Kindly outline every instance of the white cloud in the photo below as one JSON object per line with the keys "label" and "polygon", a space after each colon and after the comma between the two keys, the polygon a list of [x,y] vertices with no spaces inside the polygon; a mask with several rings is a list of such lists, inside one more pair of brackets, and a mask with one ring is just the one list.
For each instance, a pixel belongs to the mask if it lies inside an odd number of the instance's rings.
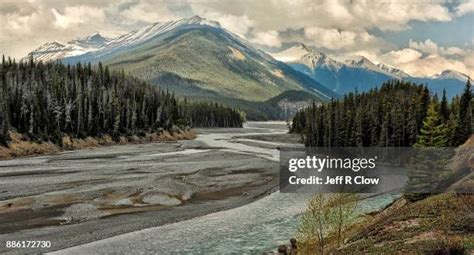
{"label": "white cloud", "polygon": [[389,46],[381,40],[368,33],[369,29],[376,28],[383,30],[400,30],[409,28],[408,22],[413,20],[426,21],[450,21],[451,17],[448,9],[439,2],[429,2],[422,0],[416,1],[387,1],[365,0],[350,1],[342,0],[294,0],[290,1],[272,0],[255,1],[251,0],[233,1],[229,0],[217,1],[201,1],[197,0],[189,2],[193,12],[207,18],[219,21],[225,28],[251,39],[259,33],[265,33],[269,31],[285,32],[289,29],[303,29],[306,37],[301,40],[310,45],[336,50],[370,50],[375,47],[386,50]]}
{"label": "white cloud", "polygon": [[0,39],[0,44],[1,54],[18,58],[24,57],[27,53],[38,47],[42,44],[56,40],[61,41],[68,41],[76,37],[88,35],[97,30],[106,30],[110,28],[106,23],[106,18],[103,9],[89,5],[72,5],[61,7],[65,3],[55,1],[53,5],[48,5],[49,2],[29,1],[18,1],[7,8],[3,9],[3,3],[0,2]]}
{"label": "white cloud", "polygon": [[420,75],[418,76],[427,75],[432,75],[440,73],[445,70],[450,69],[465,73],[472,76],[474,70],[467,68],[465,64],[458,60],[449,59],[438,55],[428,55],[430,56],[413,61],[401,65],[399,66],[408,72],[413,75]]}
{"label": "white cloud", "polygon": [[279,37],[279,35],[277,31],[270,31],[266,32],[260,32],[256,34],[254,38],[251,39],[251,42],[258,44],[264,45],[272,47],[281,47],[281,41]]}
{"label": "white cloud", "polygon": [[221,26],[230,31],[240,36],[245,38],[245,36],[249,31],[254,23],[246,16],[222,15],[221,15],[217,13],[209,13],[206,15],[201,15],[205,17],[211,17],[207,19],[219,22]]}
{"label": "white cloud", "polygon": [[466,0],[456,7],[456,14],[460,16],[467,14],[471,12],[474,12],[474,0]]}
{"label": "white cloud", "polygon": [[409,41],[409,47],[415,49],[419,50],[422,52],[431,54],[450,55],[463,55],[465,52],[461,49],[457,47],[441,47],[439,46],[434,42],[429,39],[428,39],[424,41],[426,42],[416,42],[412,40]]}
{"label": "white cloud", "polygon": [[327,29],[316,27],[308,27],[304,30],[306,37],[314,41],[314,45],[318,47],[324,47],[330,49],[340,49],[354,44],[357,34],[353,32],[347,31],[341,31],[337,29]]}
{"label": "white cloud", "polygon": [[338,29],[329,29],[317,27],[307,27],[304,31],[305,35],[315,47],[322,47],[333,50],[337,50],[341,49],[350,50],[358,48],[367,48],[371,45],[375,45],[381,43],[380,40],[375,37],[364,31],[360,32],[347,31],[343,31]]}
{"label": "white cloud", "polygon": [[122,22],[126,24],[131,24],[143,22],[144,23],[155,23],[161,21],[165,21],[179,19],[180,17],[176,15],[165,6],[167,5],[162,4],[161,8],[156,6],[153,2],[143,1],[137,3],[130,6],[119,13]]}
{"label": "white cloud", "polygon": [[466,67],[469,71],[468,76],[469,74],[471,78],[474,77],[474,52],[469,52],[462,61],[465,65]]}
{"label": "white cloud", "polygon": [[380,62],[379,57],[379,51],[376,49],[372,50],[362,50],[352,51],[341,54],[336,55],[330,54],[331,57],[341,62],[343,62],[349,59],[352,59],[357,56],[362,56],[366,58],[375,63],[376,63]]}
{"label": "white cloud", "polygon": [[236,31],[233,33],[235,33],[243,37],[245,37],[244,35],[248,32],[251,27],[253,23],[246,15],[241,16],[225,15],[221,15],[214,20],[217,20],[221,25],[221,26],[231,31]]}
{"label": "white cloud", "polygon": [[470,75],[474,75],[474,53],[467,55],[465,59],[454,59],[437,54],[431,54],[424,57],[420,52],[411,48],[406,48],[396,51],[392,51],[382,55],[379,59],[384,63],[398,67],[412,75],[419,76],[427,76],[440,73],[445,70],[450,69],[458,71]]}
{"label": "white cloud", "polygon": [[381,59],[382,62],[386,62],[388,64],[394,65],[396,66],[414,61],[419,59],[423,56],[422,55],[419,51],[409,48],[399,50],[395,51],[391,51],[382,55],[380,59]]}
{"label": "white cloud", "polygon": [[73,26],[80,24],[88,23],[92,21],[100,23],[105,20],[105,16],[102,10],[97,8],[82,5],[78,6],[66,7],[62,14],[56,9],[52,7],[51,11],[54,16],[55,20],[54,25],[55,27],[63,29],[67,29]]}
{"label": "white cloud", "polygon": [[[465,1],[459,4],[451,14],[442,1],[413,0],[409,1],[346,0],[240,0],[212,0],[208,1],[196,0],[173,1],[153,0],[103,0],[99,1],[83,0],[68,1],[36,0],[34,1],[0,1],[0,48],[3,52],[15,57],[22,57],[43,43],[55,40],[67,41],[75,37],[87,35],[97,30],[115,34],[137,28],[153,22],[172,20],[196,14],[211,20],[217,21],[225,28],[255,43],[272,47],[279,47],[287,42],[301,41],[313,46],[327,49],[329,53],[340,55],[363,55],[372,60],[407,68],[416,73],[431,74],[446,65],[443,69],[451,68],[466,72],[474,70],[474,57],[469,50],[453,47],[442,47],[430,40],[420,42],[410,41],[408,48],[401,50],[368,32],[374,29],[397,31],[409,28],[410,21],[416,20],[424,22],[437,21],[449,21],[454,17],[474,11],[474,0]],[[289,31],[294,31],[288,36],[284,36]]]}

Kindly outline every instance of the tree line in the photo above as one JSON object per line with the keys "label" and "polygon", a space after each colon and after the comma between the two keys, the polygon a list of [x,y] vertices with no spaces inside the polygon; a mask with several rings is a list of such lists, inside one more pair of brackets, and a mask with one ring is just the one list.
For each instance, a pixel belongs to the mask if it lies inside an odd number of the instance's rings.
{"label": "tree line", "polygon": [[89,136],[95,137],[108,134],[115,139],[122,135],[139,135],[149,132],[158,132],[162,130],[174,130],[188,126],[193,127],[242,127],[243,118],[240,113],[236,110],[212,103],[188,103],[177,99],[173,93],[162,90],[158,87],[124,74],[124,72],[112,72],[100,63],[95,68],[89,64],[64,65],[59,62],[51,62],[47,63],[30,61],[17,63],[13,59],[3,57],[0,67],[0,144],[6,145],[9,139],[8,130],[13,129],[20,133],[26,134],[33,139],[38,140],[51,141],[59,144],[63,135],[81,138]]}
{"label": "tree line", "polygon": [[418,136],[423,135],[422,129],[431,105],[432,110],[431,114],[435,113],[440,122],[435,125],[442,125],[444,146],[457,146],[465,142],[474,131],[473,115],[474,105],[470,79],[467,83],[463,93],[448,101],[445,91],[439,100],[438,95],[432,95],[426,86],[414,84],[410,82],[398,80],[392,80],[382,84],[382,86],[363,93],[349,93],[339,100],[333,100],[327,103],[319,105],[314,104],[298,112],[293,119],[290,131],[301,134],[306,146],[315,147],[350,147],[387,146],[410,147],[419,141]]}
{"label": "tree line", "polygon": [[238,111],[232,108],[226,107],[220,104],[216,103],[202,102],[198,102],[192,103],[192,107],[189,108],[185,98],[185,104],[182,108],[184,112],[183,114],[186,118],[189,124],[194,127],[242,127],[242,114]]}

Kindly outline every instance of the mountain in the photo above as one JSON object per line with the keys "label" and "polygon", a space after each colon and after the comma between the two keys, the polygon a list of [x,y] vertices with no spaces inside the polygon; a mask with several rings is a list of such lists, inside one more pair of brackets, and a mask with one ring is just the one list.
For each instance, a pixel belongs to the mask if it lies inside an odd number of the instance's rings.
{"label": "mountain", "polygon": [[301,44],[296,46],[275,54],[272,54],[273,57],[278,60],[283,62],[295,64],[303,64],[309,68],[324,67],[331,70],[336,71],[341,68],[343,64],[335,60],[320,52],[310,51],[305,44]]}
{"label": "mountain", "polygon": [[272,55],[277,60],[287,63],[296,70],[301,72],[307,75],[322,84],[334,91],[340,93],[344,91],[338,89],[339,85],[337,73],[344,65],[344,64],[337,61],[320,52],[310,51],[305,44],[301,44]]}
{"label": "mountain", "polygon": [[364,91],[377,86],[385,81],[395,77],[395,75],[382,69],[364,57],[354,57],[341,62],[334,59],[321,52],[312,51],[303,44],[301,44],[272,55],[276,59],[285,62],[295,69],[306,74],[323,85],[340,94],[356,91]]}
{"label": "mountain", "polygon": [[380,69],[389,74],[400,78],[409,78],[410,76],[410,75],[402,70],[382,63],[377,64],[377,65]]}
{"label": "mountain", "polygon": [[71,44],[79,46],[83,48],[98,49],[106,45],[107,45],[110,40],[110,39],[104,37],[97,32],[95,33],[90,35],[85,38],[73,40],[68,43]]}
{"label": "mountain", "polygon": [[291,90],[285,91],[280,94],[265,101],[251,101],[240,99],[211,95],[200,96],[201,94],[191,89],[190,92],[195,94],[191,97],[187,97],[192,101],[205,101],[210,99],[214,102],[224,104],[230,107],[240,109],[243,113],[244,111],[246,120],[253,121],[282,120],[287,120],[292,119],[295,113],[302,108],[307,106],[314,102],[320,105],[321,99],[314,94],[301,90]]}
{"label": "mountain", "polygon": [[467,81],[468,77],[469,79],[468,75],[465,74],[457,71],[451,70],[446,70],[442,72],[441,73],[434,76],[431,78],[438,79],[455,79],[463,81]]}
{"label": "mountain", "polygon": [[[167,22],[159,22],[128,33],[110,41],[107,45],[98,50],[77,56],[63,58],[63,62],[69,63],[84,62],[101,62],[116,70],[124,70],[134,75],[187,96],[197,96],[222,97],[256,101],[264,101],[287,90],[304,90],[316,95],[322,100],[327,100],[338,95],[312,79],[281,62],[275,60],[270,56],[254,47],[242,39],[223,28],[217,22],[209,21],[198,16]],[[186,92],[192,90],[192,95]]]}
{"label": "mountain", "polygon": [[457,71],[451,70],[446,70],[438,74],[433,76],[423,77],[412,77],[408,79],[416,83],[427,84],[429,88],[440,96],[445,89],[446,91],[447,98],[451,98],[462,93],[468,79],[467,75]]}
{"label": "mountain", "polygon": [[284,92],[281,94],[266,101],[267,105],[274,106],[271,108],[276,109],[275,113],[276,117],[275,119],[283,119],[287,120],[292,118],[298,111],[310,105],[315,99],[315,97],[309,93],[304,91],[296,91],[290,90]]}
{"label": "mountain", "polygon": [[43,44],[43,45],[31,52],[25,57],[21,60],[28,60],[32,57],[36,61],[50,61],[63,58],[81,55],[90,52],[95,51],[105,46],[110,40],[97,33],[95,33],[86,37],[70,41],[66,43],[56,42],[58,41]]}
{"label": "mountain", "polygon": [[445,71],[438,75],[431,77],[418,77],[412,76],[400,69],[381,63],[376,64],[365,57],[361,56],[355,56],[343,61],[338,61],[330,57],[323,53],[311,50],[303,44],[299,44],[283,51],[271,55],[276,59],[282,61],[288,64],[296,70],[304,73],[325,86],[340,94],[357,91],[362,92],[378,86],[384,82],[391,79],[404,79],[419,83],[427,84],[431,90],[438,94],[442,93],[443,89],[446,89],[448,97],[452,97],[461,92],[467,80],[467,75],[451,70]]}

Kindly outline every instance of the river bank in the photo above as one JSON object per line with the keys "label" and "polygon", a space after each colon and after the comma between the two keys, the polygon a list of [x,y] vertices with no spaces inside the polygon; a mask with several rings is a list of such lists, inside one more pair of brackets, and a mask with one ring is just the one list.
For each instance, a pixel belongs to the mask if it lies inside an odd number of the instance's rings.
{"label": "river bank", "polygon": [[173,132],[164,131],[159,133],[145,133],[141,136],[134,135],[129,137],[123,136],[119,137],[118,141],[114,141],[110,135],[106,135],[99,137],[88,137],[83,139],[64,136],[61,141],[62,145],[55,144],[51,142],[39,142],[31,140],[28,136],[17,133],[13,131],[9,131],[9,137],[12,139],[7,147],[0,145],[0,160],[6,160],[14,158],[38,156],[55,154],[64,151],[70,151],[97,147],[132,144],[140,144],[154,142],[166,142],[182,140],[190,140],[195,139],[197,134],[195,130],[190,129],[188,130],[181,130],[173,133]]}

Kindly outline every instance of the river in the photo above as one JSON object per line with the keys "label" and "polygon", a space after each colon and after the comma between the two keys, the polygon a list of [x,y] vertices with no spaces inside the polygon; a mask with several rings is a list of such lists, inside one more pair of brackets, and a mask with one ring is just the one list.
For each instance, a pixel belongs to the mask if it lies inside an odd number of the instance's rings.
{"label": "river", "polygon": [[[174,223],[144,229],[72,247],[54,252],[53,254],[100,254],[104,253],[121,254],[139,253],[152,254],[259,254],[265,251],[270,251],[280,244],[287,244],[289,239],[294,236],[298,224],[298,220],[310,196],[309,194],[286,194],[276,191],[267,196],[242,206],[205,215]],[[277,135],[286,133],[285,126],[281,123],[248,123],[243,130],[228,132],[215,132],[211,130],[203,130],[196,140],[204,143],[210,147],[229,152],[252,155],[276,162],[279,160],[279,153],[276,146],[282,143],[277,142],[256,140],[251,137],[266,135]],[[380,209],[394,200],[399,195],[395,194],[390,194],[365,199],[359,202],[357,209],[357,213],[365,213]],[[189,153],[196,153],[196,151],[189,151]]]}

